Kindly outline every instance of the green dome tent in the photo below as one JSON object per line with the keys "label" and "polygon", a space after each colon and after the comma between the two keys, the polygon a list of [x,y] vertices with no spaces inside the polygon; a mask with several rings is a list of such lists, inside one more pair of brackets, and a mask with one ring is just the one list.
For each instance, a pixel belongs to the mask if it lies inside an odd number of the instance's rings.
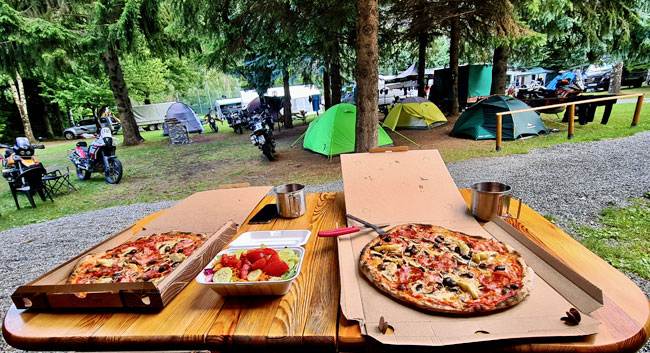
{"label": "green dome tent", "polygon": [[[496,113],[500,112],[531,108],[527,104],[513,97],[501,96],[492,96],[492,97],[476,103],[469,107],[457,120],[451,132],[451,136],[462,137],[470,137],[476,139],[496,139]],[[537,135],[542,132],[547,133],[549,132],[538,114],[533,111],[527,112],[504,115],[502,123],[502,135],[503,139],[515,139],[525,135]]]}
{"label": "green dome tent", "polygon": [[[311,122],[305,134],[303,147],[317,153],[329,156],[345,153],[354,152],[355,144],[356,110],[356,106],[344,103],[335,105]],[[378,128],[378,146],[393,144],[392,140],[382,128]]]}
{"label": "green dome tent", "polygon": [[403,100],[392,108],[384,122],[384,126],[388,127],[394,131],[396,128],[409,129],[427,129],[447,122],[445,116],[435,104],[421,97],[411,97]]}

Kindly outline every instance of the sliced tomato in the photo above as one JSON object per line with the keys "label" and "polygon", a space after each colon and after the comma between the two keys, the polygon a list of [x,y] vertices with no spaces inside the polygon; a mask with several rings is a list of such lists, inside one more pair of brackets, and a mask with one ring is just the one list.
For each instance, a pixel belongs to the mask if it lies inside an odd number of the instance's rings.
{"label": "sliced tomato", "polygon": [[270,255],[277,254],[277,251],[273,249],[269,248],[266,248],[262,249],[265,255]]}
{"label": "sliced tomato", "polygon": [[282,261],[277,253],[274,254],[266,256],[267,264],[269,264],[275,262]]}
{"label": "sliced tomato", "polygon": [[283,261],[274,261],[276,262],[271,262],[262,270],[270,276],[274,276],[276,277],[280,276],[289,270],[289,266]]}
{"label": "sliced tomato", "polygon": [[259,269],[263,269],[267,264],[267,262],[265,258],[260,258],[262,259],[259,259],[252,264],[251,267],[254,270]]}
{"label": "sliced tomato", "polygon": [[263,250],[264,249],[251,249],[246,252],[246,258],[252,263],[253,263],[261,258],[263,258],[265,254]]}
{"label": "sliced tomato", "polygon": [[241,263],[239,259],[234,255],[223,254],[221,258],[221,264],[224,266],[234,268],[241,268]]}

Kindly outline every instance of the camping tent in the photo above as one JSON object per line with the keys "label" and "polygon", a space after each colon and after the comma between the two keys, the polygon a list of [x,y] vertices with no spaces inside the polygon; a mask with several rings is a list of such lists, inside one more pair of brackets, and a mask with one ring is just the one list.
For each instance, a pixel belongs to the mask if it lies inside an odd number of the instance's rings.
{"label": "camping tent", "polygon": [[143,128],[148,129],[155,126],[162,123],[163,125],[166,113],[170,106],[174,104],[174,102],[168,102],[166,103],[150,104],[133,106],[132,108],[137,127],[138,126]]}
{"label": "camping tent", "polygon": [[[471,106],[459,117],[452,130],[450,135],[459,137],[462,136],[477,139],[492,139],[496,138],[496,113],[499,112],[530,108],[527,104],[513,97],[501,96],[493,96],[485,100],[476,103]],[[502,123],[502,133],[503,139],[515,139],[525,135],[536,135],[542,132],[548,133],[547,129],[540,117],[535,111],[504,115]]]}
{"label": "camping tent", "polygon": [[[466,106],[468,98],[474,97],[489,96],[492,79],[492,65],[474,64],[459,66],[458,79],[458,101],[461,106]],[[451,68],[435,69],[434,83],[429,92],[429,100],[441,106],[442,103],[448,103],[454,98],[452,74]]]}
{"label": "camping tent", "polygon": [[[355,105],[343,103],[334,106],[329,109],[310,123],[305,135],[303,146],[306,149],[329,156],[345,153],[354,152],[355,145],[356,109]],[[394,143],[382,128],[378,128],[378,146],[388,145]]]}
{"label": "camping tent", "polygon": [[410,97],[401,101],[392,108],[384,122],[384,126],[388,127],[394,131],[396,128],[411,129],[427,129],[448,121],[444,115],[435,104],[421,97]]}
{"label": "camping tent", "polygon": [[[178,102],[171,105],[168,109],[165,118],[175,118],[182,122],[186,126],[188,133],[202,133],[204,130],[202,125],[198,117],[194,111],[190,107],[183,103]],[[165,122],[163,136],[168,136],[168,131],[167,124]]]}

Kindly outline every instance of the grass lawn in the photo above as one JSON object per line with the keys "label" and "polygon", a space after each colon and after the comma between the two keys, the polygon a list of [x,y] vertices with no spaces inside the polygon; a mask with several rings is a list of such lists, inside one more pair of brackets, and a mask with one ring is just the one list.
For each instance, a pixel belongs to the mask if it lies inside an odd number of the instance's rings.
{"label": "grass lawn", "polygon": [[625,208],[606,209],[601,213],[602,217],[600,221],[602,227],[597,229],[584,227],[580,228],[578,232],[582,237],[581,243],[621,271],[634,273],[650,280],[650,255],[648,251],[650,247],[650,238],[646,235],[650,227],[650,199],[644,198],[633,201],[633,205]]}
{"label": "grass lawn", "polygon": [[[24,208],[17,211],[6,181],[0,181],[0,230],[57,218],[69,215],[113,206],[144,202],[181,199],[199,191],[218,188],[219,184],[249,182],[253,185],[277,185],[288,182],[298,182],[308,184],[321,183],[339,179],[338,161],[329,162],[323,156],[301,150],[299,145],[293,149],[289,146],[304,130],[303,122],[296,122],[300,129],[277,132],[280,160],[273,162],[266,161],[259,150],[251,145],[247,133],[240,135],[234,134],[226,124],[220,123],[219,132],[215,135],[206,124],[206,133],[191,136],[195,143],[179,146],[170,146],[166,137],[162,137],[161,131],[142,132],[147,143],[132,147],[118,146],[117,155],[124,166],[124,176],[119,185],[108,185],[101,174],[93,174],[91,180],[80,182],[72,170],[71,182],[79,189],[69,194],[55,197],[53,203],[36,200],[38,208],[32,209],[24,196],[19,195],[19,201]],[[505,141],[501,152],[494,152],[494,141],[479,141],[461,140],[452,147],[439,147],[445,161],[456,161],[479,157],[501,156],[516,153],[526,153],[532,149],[567,142],[567,126],[554,115],[542,117],[549,128],[559,128],[560,132],[525,140]],[[583,126],[576,125],[575,136],[570,142],[590,141],[627,136],[650,129],[650,108],[643,109],[639,126],[630,129],[635,104],[619,104],[614,107],[609,123],[604,126],[596,122]],[[59,140],[45,143],[46,149],[36,151],[37,156],[46,168],[73,165],[67,158],[69,149],[74,147],[76,141]],[[291,156],[300,156],[300,161],[293,160]]]}
{"label": "grass lawn", "polygon": [[[646,93],[645,94],[645,98],[650,98],[650,86],[643,84],[641,87],[637,88],[624,88],[622,89],[620,94]],[[593,95],[605,95],[610,94],[606,91],[601,91],[597,92],[590,92],[584,94]]]}

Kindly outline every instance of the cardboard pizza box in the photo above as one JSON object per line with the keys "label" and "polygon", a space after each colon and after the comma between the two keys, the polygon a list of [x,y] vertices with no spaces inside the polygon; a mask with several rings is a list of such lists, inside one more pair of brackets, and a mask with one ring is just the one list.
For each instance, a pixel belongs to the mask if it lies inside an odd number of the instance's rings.
{"label": "cardboard pizza box", "polygon": [[[142,310],[160,310],[172,300],[235,236],[239,225],[243,223],[251,212],[271,189],[271,186],[249,187],[213,190],[196,193],[163,212],[145,225],[131,226],[31,282],[17,288],[12,295],[12,299],[17,308],[54,309],[135,308]],[[125,242],[156,233],[165,233],[173,230],[206,234],[210,237],[187,258],[164,278],[155,284],[150,282],[71,285],[65,284],[71,272],[79,260],[87,254],[111,249]]]}
{"label": "cardboard pizza box", "polygon": [[[358,263],[361,249],[378,234],[368,229],[338,238],[339,264],[342,288],[341,297],[341,309],[347,319],[359,323],[363,334],[371,337],[384,344],[403,345],[439,346],[484,341],[541,337],[562,337],[591,335],[597,332],[599,323],[594,319],[584,314],[579,325],[569,326],[559,319],[572,307],[586,314],[602,306],[602,292],[597,288],[535,244],[505,222],[491,222],[484,228],[474,219],[437,150],[419,150],[404,152],[367,153],[342,155],[341,160],[345,194],[346,212],[371,223],[396,225],[406,223],[433,224],[469,234],[496,238],[505,242],[519,251],[535,272],[531,295],[515,306],[495,313],[470,316],[446,315],[420,310],[399,301],[377,289],[359,270]],[[393,329],[391,334],[384,334],[378,328],[382,316]]]}

